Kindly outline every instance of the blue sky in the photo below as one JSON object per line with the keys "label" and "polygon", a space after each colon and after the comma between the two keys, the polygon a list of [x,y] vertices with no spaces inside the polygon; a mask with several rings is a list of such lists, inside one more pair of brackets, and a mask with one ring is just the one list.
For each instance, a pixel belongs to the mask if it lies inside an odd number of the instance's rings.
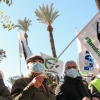
{"label": "blue sky", "polygon": [[[54,39],[57,55],[58,56],[71,41],[76,35],[75,30],[76,26],[80,32],[90,20],[97,14],[98,10],[94,0],[62,0],[64,1],[58,0],[17,0],[13,0],[13,4],[10,7],[8,6],[4,3],[0,3],[0,11],[2,11],[6,14],[4,15],[10,16],[10,19],[15,23],[13,24],[17,24],[17,20],[19,19],[23,20],[25,16],[31,20],[32,20],[32,26],[29,27],[29,32],[27,32],[29,37],[28,38],[28,43],[30,48],[34,55],[35,54],[40,54],[40,52],[44,53],[48,55],[52,56],[51,47],[50,49],[49,35],[47,29],[47,25],[43,24],[41,24],[36,20],[37,18],[35,15],[34,11],[39,8],[39,4],[41,6],[44,2],[44,5],[49,5],[52,3],[54,3],[54,7],[59,10],[59,14],[60,16],[53,22],[52,27],[54,28],[53,33]],[[18,38],[17,29],[14,29],[8,32],[8,30],[3,28],[0,22],[0,49],[2,49],[6,51],[7,58],[3,59],[3,60],[0,64],[0,68],[4,73],[4,78],[6,85],[11,85],[7,82],[8,78],[8,77],[13,76],[20,75],[20,71],[19,54]],[[73,60],[77,61],[78,56],[77,45],[76,39],[70,46],[61,56],[59,59],[65,62],[67,60]],[[26,68],[25,62],[24,58],[21,59],[22,73],[25,75],[27,75],[28,71]],[[21,31],[22,35],[23,34],[25,33]]]}

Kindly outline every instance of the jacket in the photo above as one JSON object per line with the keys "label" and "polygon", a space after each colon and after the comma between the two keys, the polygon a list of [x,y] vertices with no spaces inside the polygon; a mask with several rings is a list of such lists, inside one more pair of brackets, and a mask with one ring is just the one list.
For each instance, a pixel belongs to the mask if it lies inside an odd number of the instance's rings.
{"label": "jacket", "polygon": [[2,78],[0,78],[0,100],[13,100],[9,90],[5,85]]}
{"label": "jacket", "polygon": [[82,98],[86,97],[90,97],[90,96],[83,83],[82,84],[82,80],[81,77],[76,78],[72,78],[68,76],[65,76],[64,78],[64,82],[61,86],[57,86],[56,89],[56,94],[55,92],[56,96],[56,99],[59,100],[82,100]]}
{"label": "jacket", "polygon": [[27,76],[29,77],[18,79],[20,80],[15,81],[14,85],[12,87],[11,94],[13,98],[13,100],[56,100],[55,94],[51,91],[45,83],[43,83],[46,88],[46,89],[48,93],[48,94],[47,96],[45,92],[44,92],[42,87],[36,88],[32,85],[31,86],[31,81],[32,81],[34,77],[31,75]]}
{"label": "jacket", "polygon": [[95,78],[95,79],[90,82],[89,87],[90,91],[92,95],[92,97],[96,97],[100,99],[100,78],[96,77]]}

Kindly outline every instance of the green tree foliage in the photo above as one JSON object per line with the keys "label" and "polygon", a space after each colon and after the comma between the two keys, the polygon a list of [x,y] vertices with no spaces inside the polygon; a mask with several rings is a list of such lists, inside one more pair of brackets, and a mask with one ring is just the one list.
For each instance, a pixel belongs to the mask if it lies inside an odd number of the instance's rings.
{"label": "green tree foliage", "polygon": [[8,31],[13,29],[14,24],[10,19],[10,17],[6,16],[5,16],[3,12],[0,12],[0,22],[5,30],[7,27]]}
{"label": "green tree foliage", "polygon": [[13,85],[16,80],[20,78],[19,76],[14,76],[12,77],[10,76],[7,81],[12,85]]}
{"label": "green tree foliage", "polygon": [[5,2],[9,7],[12,3],[12,0],[0,0],[0,4],[1,2]]}
{"label": "green tree foliage", "polygon": [[46,76],[47,80],[46,80],[48,87],[50,87],[52,91],[55,91],[56,85],[57,87],[56,80],[56,76],[55,76],[51,74],[46,74]]}
{"label": "green tree foliage", "polygon": [[27,45],[28,43],[28,39],[27,41],[28,36],[26,32],[29,31],[29,26],[32,25],[31,22],[31,20],[30,20],[25,17],[24,20],[20,20],[19,18],[18,23],[18,25],[14,25],[14,28],[18,28],[18,30],[20,30],[24,31],[24,36],[26,40]]}
{"label": "green tree foliage", "polygon": [[36,8],[35,13],[38,18],[37,21],[38,19],[40,23],[43,23],[48,25],[47,30],[48,32],[49,30],[50,42],[51,48],[53,57],[57,58],[55,57],[57,57],[56,52],[55,46],[54,43],[53,34],[52,33],[53,29],[51,25],[55,19],[59,16],[58,14],[58,10],[54,10],[53,3],[49,6],[51,7],[48,7],[48,5],[44,6],[44,4],[41,6],[39,6],[39,10],[37,9]]}
{"label": "green tree foliage", "polygon": [[7,81],[12,85],[13,85],[15,81],[21,78],[25,78],[24,77],[23,73],[21,76],[17,76],[19,75],[15,76],[12,77],[10,76]]}
{"label": "green tree foliage", "polygon": [[0,61],[1,63],[2,59],[6,58],[6,52],[2,49],[0,49]]}
{"label": "green tree foliage", "polygon": [[59,15],[58,14],[58,10],[54,10],[53,3],[49,6],[51,7],[48,7],[48,3],[45,7],[44,3],[42,6],[39,6],[39,11],[37,8],[35,12],[35,13],[38,18],[37,21],[38,19],[40,23],[43,23],[48,25],[49,24],[53,23],[53,22]]}

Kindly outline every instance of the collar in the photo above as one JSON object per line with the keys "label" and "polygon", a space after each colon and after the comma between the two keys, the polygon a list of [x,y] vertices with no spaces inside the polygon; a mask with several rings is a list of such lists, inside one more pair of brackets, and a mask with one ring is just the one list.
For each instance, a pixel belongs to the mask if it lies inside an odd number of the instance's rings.
{"label": "collar", "polygon": [[67,82],[76,83],[81,80],[82,80],[82,77],[79,76],[75,78],[70,77],[66,75],[64,78],[64,81]]}

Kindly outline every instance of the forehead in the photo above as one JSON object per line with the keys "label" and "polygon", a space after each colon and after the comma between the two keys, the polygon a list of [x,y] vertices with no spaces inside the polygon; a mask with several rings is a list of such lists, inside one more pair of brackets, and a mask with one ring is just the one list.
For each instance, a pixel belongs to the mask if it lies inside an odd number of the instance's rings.
{"label": "forehead", "polygon": [[43,61],[41,59],[37,58],[33,59],[32,58],[30,62],[38,62],[36,61],[41,62],[43,63]]}

